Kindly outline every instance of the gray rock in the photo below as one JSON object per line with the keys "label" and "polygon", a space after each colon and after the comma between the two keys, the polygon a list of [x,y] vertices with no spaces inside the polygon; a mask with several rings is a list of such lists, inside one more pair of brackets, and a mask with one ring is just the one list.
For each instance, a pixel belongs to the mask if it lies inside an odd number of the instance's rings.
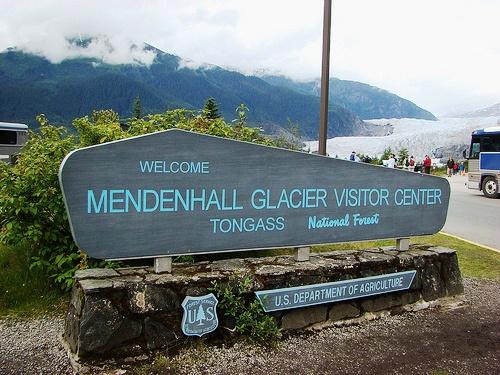
{"label": "gray rock", "polygon": [[163,312],[172,312],[178,310],[180,307],[180,303],[176,293],[172,290],[168,288],[161,287],[155,286],[147,286],[146,291],[146,302],[149,309],[148,311]]}
{"label": "gray rock", "polygon": [[422,296],[424,300],[429,301],[442,297],[446,295],[446,290],[444,282],[441,278],[440,271],[440,263],[436,261],[437,262],[431,263],[427,263],[422,271],[421,275],[422,287]]}
{"label": "gray rock", "polygon": [[167,287],[145,284],[132,284],[127,287],[128,294],[129,310],[133,313],[162,312],[169,312],[178,310],[180,306],[179,298],[175,292]]}
{"label": "gray rock", "polygon": [[288,311],[283,314],[281,321],[281,325],[282,329],[287,330],[291,330],[304,328],[310,325],[318,322],[325,321],[327,316],[327,306],[323,305],[324,306],[317,306],[298,309]]}
{"label": "gray rock", "polygon": [[361,307],[364,311],[373,312],[384,310],[387,310],[394,306],[394,302],[391,294],[384,294],[384,295],[372,297],[369,297],[361,302]]}
{"label": "gray rock", "polygon": [[79,354],[84,355],[88,353],[98,352],[100,348],[104,348],[112,336],[120,327],[124,318],[112,304],[110,300],[103,298],[103,296],[95,297],[88,296],[85,303],[82,313],[82,317],[80,327]]}
{"label": "gray rock", "polygon": [[434,252],[438,254],[447,254],[445,255],[455,254],[456,252],[455,250],[443,247],[437,246],[435,247],[431,247],[427,250]]}
{"label": "gray rock", "polygon": [[336,321],[348,318],[352,318],[356,317],[360,315],[360,310],[357,306],[352,303],[337,303],[332,306],[328,314],[328,319],[332,321]]}
{"label": "gray rock", "polygon": [[392,263],[396,264],[397,260],[396,256],[386,254],[381,252],[361,252],[358,256],[358,260],[360,264],[360,267],[364,268],[371,267],[379,267],[387,265]]}
{"label": "gray rock", "polygon": [[242,272],[247,270],[247,268],[243,259],[235,258],[237,259],[230,259],[217,261],[212,264],[210,268],[214,271],[220,271],[222,270],[232,272]]}
{"label": "gray rock", "polygon": [[93,279],[106,278],[110,277],[119,276],[119,273],[112,269],[101,268],[98,268],[94,269],[90,269],[80,270],[76,271],[75,276],[76,281],[87,279]]}
{"label": "gray rock", "polygon": [[405,305],[410,304],[417,302],[420,298],[420,292],[416,291],[402,291],[404,292],[399,292],[392,295],[392,307]]}
{"label": "gray rock", "polygon": [[[115,330],[107,343],[105,347],[100,349],[99,352],[102,353],[115,350],[117,348],[121,348],[123,343],[128,342],[140,336],[142,332],[142,322],[139,320],[133,319],[130,317],[124,317],[120,326],[116,331]],[[130,346],[139,347],[136,345],[132,345]],[[127,349],[124,351],[127,352]]]}
{"label": "gray rock", "polygon": [[447,295],[451,296],[461,294],[463,294],[464,290],[462,278],[456,254],[451,255],[453,256],[441,256],[440,259],[442,259],[442,274],[445,285]]}
{"label": "gray rock", "polygon": [[[401,268],[406,269],[411,269],[418,268],[415,264],[415,256],[408,252],[402,252],[397,255],[398,264]],[[421,258],[422,267],[423,266],[425,262],[423,258]]]}
{"label": "gray rock", "polygon": [[70,305],[72,305],[74,309],[75,313],[76,316],[80,316],[82,310],[82,306],[84,298],[84,295],[81,288],[77,287],[76,287],[72,289],[70,301]]}
{"label": "gray rock", "polygon": [[127,276],[132,275],[144,275],[148,273],[144,267],[132,267],[128,268],[119,268],[115,270],[121,275]]}
{"label": "gray rock", "polygon": [[96,293],[104,289],[108,289],[113,288],[113,281],[110,279],[84,279],[79,281],[78,282],[82,289],[85,294],[94,293]]}
{"label": "gray rock", "polygon": [[288,267],[280,265],[261,265],[256,269],[255,274],[255,275],[260,276],[278,276],[285,275],[291,272],[291,271]]}
{"label": "gray rock", "polygon": [[144,318],[144,337],[146,341],[147,348],[151,350],[155,349],[164,348],[175,342],[178,338],[175,333],[160,322],[156,321],[149,317]]}
{"label": "gray rock", "polygon": [[64,339],[68,344],[72,352],[75,353],[78,351],[78,341],[80,337],[80,316],[76,313],[75,308],[72,303],[70,304],[68,310],[65,321],[64,326],[64,331],[63,335]]}
{"label": "gray rock", "polygon": [[208,294],[209,292],[207,288],[195,287],[191,287],[186,290],[186,296],[191,296],[196,297]]}
{"label": "gray rock", "polygon": [[383,247],[379,247],[385,252],[397,253],[396,254],[399,252],[397,251],[395,246],[381,246]]}

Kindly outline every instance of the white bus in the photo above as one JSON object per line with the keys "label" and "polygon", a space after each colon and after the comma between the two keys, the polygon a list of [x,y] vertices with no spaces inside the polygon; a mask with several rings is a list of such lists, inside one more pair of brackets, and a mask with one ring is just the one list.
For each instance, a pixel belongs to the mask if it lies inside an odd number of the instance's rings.
{"label": "white bus", "polygon": [[481,129],[473,131],[472,135],[468,161],[468,179],[467,184],[468,188],[473,189],[481,190],[486,197],[491,198],[496,198],[500,196],[499,182],[500,180],[500,126]]}
{"label": "white bus", "polygon": [[27,141],[28,139],[28,126],[24,124],[0,122],[0,161],[11,162],[14,155],[18,153]]}

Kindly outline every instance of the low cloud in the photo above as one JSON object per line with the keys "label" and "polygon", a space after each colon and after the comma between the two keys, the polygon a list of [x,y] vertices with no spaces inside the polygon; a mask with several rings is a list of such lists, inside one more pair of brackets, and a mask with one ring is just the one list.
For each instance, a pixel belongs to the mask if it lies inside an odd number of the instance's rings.
{"label": "low cloud", "polygon": [[18,45],[16,48],[25,52],[39,55],[44,57],[53,63],[60,63],[62,60],[82,57],[85,58],[94,58],[108,64],[136,64],[150,66],[155,58],[156,54],[153,50],[146,50],[144,42],[136,43],[129,39],[104,35],[91,36],[87,35],[79,35],[77,36],[67,36],[58,38],[49,46],[42,47],[37,43],[30,42]]}

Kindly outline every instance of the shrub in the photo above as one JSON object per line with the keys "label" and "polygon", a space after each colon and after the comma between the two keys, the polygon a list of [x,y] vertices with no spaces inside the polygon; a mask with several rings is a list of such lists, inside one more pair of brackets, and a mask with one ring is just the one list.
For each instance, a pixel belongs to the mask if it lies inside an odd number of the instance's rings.
{"label": "shrub", "polygon": [[13,246],[23,244],[28,247],[32,257],[32,267],[41,267],[63,288],[68,288],[71,283],[66,280],[72,276],[81,256],[71,237],[65,209],[58,181],[58,173],[59,167],[65,155],[76,147],[75,138],[68,134],[67,130],[49,125],[45,117],[39,115],[40,133],[30,133],[30,139],[19,156],[15,165],[11,166],[0,163],[0,240],[4,245]]}
{"label": "shrub", "polygon": [[[113,267],[111,263],[97,261],[88,258],[82,250],[77,248],[72,238],[58,179],[59,166],[66,155],[74,149],[168,129],[176,128],[261,144],[274,146],[278,143],[261,135],[259,129],[245,126],[241,121],[245,116],[239,113],[238,126],[233,127],[220,118],[211,119],[197,115],[191,111],[180,109],[160,114],[153,114],[143,118],[130,120],[126,127],[121,126],[117,113],[110,110],[94,111],[91,116],[76,119],[72,122],[76,130],[76,135],[70,134],[66,128],[52,126],[43,115],[36,117],[40,124],[40,132],[30,132],[30,139],[19,156],[16,165],[10,166],[0,162],[0,242],[8,246],[16,246],[20,244],[30,249],[32,260],[31,267],[37,267],[43,270],[63,289],[68,289],[72,286],[74,272],[80,268],[100,266]],[[282,147],[287,144],[279,143]]]}
{"label": "shrub", "polygon": [[251,294],[251,289],[253,282],[252,278],[248,276],[240,279],[235,275],[232,275],[227,283],[213,282],[213,287],[208,289],[216,294],[219,302],[219,307],[225,317],[234,320],[235,329],[238,333],[246,336],[252,340],[262,344],[269,344],[281,337],[281,329],[279,328],[275,318],[265,313],[259,301],[254,298],[248,299]]}

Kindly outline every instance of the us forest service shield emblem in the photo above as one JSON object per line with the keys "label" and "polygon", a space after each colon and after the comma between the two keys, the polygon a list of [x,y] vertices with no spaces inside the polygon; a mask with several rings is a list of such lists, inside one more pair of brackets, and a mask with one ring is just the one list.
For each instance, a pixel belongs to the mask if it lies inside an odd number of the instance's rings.
{"label": "us forest service shield emblem", "polygon": [[198,297],[186,296],[182,304],[184,311],[182,322],[182,330],[185,335],[190,336],[201,336],[215,330],[218,325],[218,320],[216,310],[216,308],[218,301],[214,294],[210,293],[210,294]]}

